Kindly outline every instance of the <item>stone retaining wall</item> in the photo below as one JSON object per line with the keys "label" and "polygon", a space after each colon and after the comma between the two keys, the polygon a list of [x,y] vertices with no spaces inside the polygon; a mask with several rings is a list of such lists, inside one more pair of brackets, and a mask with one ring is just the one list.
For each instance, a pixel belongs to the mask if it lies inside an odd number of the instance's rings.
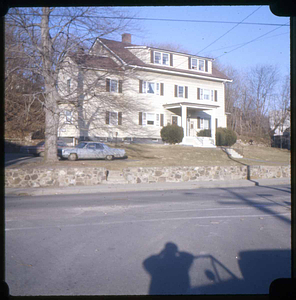
{"label": "stone retaining wall", "polygon": [[35,187],[64,186],[87,185],[96,185],[101,183],[105,178],[105,168],[73,168],[61,169],[63,168],[55,169],[39,169],[9,169],[5,170],[5,187]]}
{"label": "stone retaining wall", "polygon": [[178,167],[144,168],[131,168],[123,170],[123,175],[129,183],[140,183],[169,182],[192,181],[228,180],[245,179],[282,178],[290,177],[290,166],[218,166],[210,166],[206,167]]}
{"label": "stone retaining wall", "polygon": [[[122,170],[122,174],[127,183],[143,183],[166,182],[199,181],[222,180],[251,179],[278,178],[290,178],[290,166],[220,166],[204,167],[200,167],[173,167],[127,168]],[[38,187],[88,185],[98,185],[105,181],[106,177],[106,168],[91,168],[43,169],[5,169],[5,187],[17,188],[22,187]],[[113,171],[111,169],[109,173]]]}

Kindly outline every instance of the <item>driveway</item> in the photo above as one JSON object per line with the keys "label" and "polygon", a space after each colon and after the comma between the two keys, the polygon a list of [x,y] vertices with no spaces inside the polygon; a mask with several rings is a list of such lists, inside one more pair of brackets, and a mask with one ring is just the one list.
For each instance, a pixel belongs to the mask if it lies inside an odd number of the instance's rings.
{"label": "driveway", "polygon": [[38,162],[42,160],[42,158],[40,157],[36,157],[30,154],[20,153],[5,153],[5,167],[7,167],[13,165],[20,166],[29,163]]}

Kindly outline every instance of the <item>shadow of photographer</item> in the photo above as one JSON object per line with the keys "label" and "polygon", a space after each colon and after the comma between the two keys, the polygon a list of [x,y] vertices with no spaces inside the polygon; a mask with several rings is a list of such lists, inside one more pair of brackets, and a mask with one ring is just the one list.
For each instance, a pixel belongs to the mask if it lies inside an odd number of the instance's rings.
{"label": "shadow of photographer", "polygon": [[193,255],[187,252],[179,252],[177,245],[171,242],[167,242],[163,250],[159,254],[153,255],[146,259],[143,263],[145,270],[149,273],[151,277],[151,281],[149,289],[149,294],[152,295],[177,294],[184,294],[189,290],[190,286],[189,270],[191,266],[194,259]]}
{"label": "shadow of photographer", "polygon": [[[150,274],[151,278],[148,294],[153,295],[198,295],[202,294],[206,295],[215,294],[268,294],[270,284],[277,278],[281,278],[290,277],[290,264],[291,254],[289,249],[260,249],[240,251],[236,259],[241,276],[238,276],[234,273],[225,265],[213,256],[209,254],[194,255],[190,253],[179,251],[177,245],[171,242],[167,242],[160,253],[149,257],[143,261],[143,268]],[[194,284],[191,287],[190,274],[193,276],[192,280]]]}

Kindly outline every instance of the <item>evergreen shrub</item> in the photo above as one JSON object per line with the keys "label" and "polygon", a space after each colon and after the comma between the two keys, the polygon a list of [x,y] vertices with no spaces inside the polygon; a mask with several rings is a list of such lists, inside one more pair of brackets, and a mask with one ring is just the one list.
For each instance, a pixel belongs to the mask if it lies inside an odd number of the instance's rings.
{"label": "evergreen shrub", "polygon": [[209,129],[205,129],[200,131],[197,133],[197,136],[204,137],[211,137],[211,130]]}
{"label": "evergreen shrub", "polygon": [[230,129],[218,127],[216,131],[216,145],[219,146],[231,146],[236,143],[237,137],[235,132]]}
{"label": "evergreen shrub", "polygon": [[181,143],[184,136],[183,129],[183,128],[174,124],[170,125],[168,125],[162,128],[160,134],[161,132],[161,137],[164,142],[171,144]]}

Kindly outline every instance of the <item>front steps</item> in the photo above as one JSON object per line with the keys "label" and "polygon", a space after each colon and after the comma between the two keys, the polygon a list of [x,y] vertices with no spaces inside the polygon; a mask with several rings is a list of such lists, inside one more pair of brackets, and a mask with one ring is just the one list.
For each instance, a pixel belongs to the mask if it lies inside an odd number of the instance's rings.
{"label": "front steps", "polygon": [[196,147],[212,148],[216,148],[215,144],[214,143],[214,139],[213,139],[209,137],[184,137],[182,143],[179,144],[182,145],[186,145]]}
{"label": "front steps", "polygon": [[106,180],[101,183],[104,184],[125,184],[129,182],[123,177],[122,171],[114,170],[108,170],[106,174]]}

